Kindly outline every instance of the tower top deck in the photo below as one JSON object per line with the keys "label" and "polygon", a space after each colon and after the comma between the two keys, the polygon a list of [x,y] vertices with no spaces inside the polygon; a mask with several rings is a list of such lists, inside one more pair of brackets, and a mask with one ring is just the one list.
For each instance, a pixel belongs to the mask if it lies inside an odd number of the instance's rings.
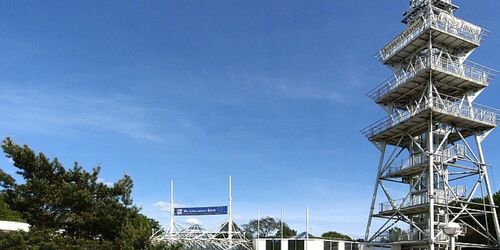
{"label": "tower top deck", "polygon": [[453,4],[451,0],[410,0],[410,5],[407,11],[403,14],[405,18],[401,21],[406,24],[412,23],[415,19],[422,15],[422,13],[432,8],[436,8],[449,13],[449,14],[453,14],[455,10],[459,8],[458,6]]}

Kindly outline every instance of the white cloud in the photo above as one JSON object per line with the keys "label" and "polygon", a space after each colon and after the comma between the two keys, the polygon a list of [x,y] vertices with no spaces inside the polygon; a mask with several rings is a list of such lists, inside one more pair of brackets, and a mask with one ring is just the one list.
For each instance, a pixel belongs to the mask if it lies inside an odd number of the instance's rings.
{"label": "white cloud", "polygon": [[345,94],[341,92],[338,88],[332,87],[326,87],[322,84],[313,82],[311,80],[299,81],[291,79],[278,78],[265,76],[246,76],[246,82],[255,88],[266,91],[273,96],[280,96],[288,99],[300,101],[308,100],[319,101],[326,101],[336,103],[342,103],[346,101]]}
{"label": "white cloud", "polygon": [[6,158],[8,163],[11,165],[15,164],[14,163],[13,159],[11,158]]}
{"label": "white cloud", "polygon": [[114,182],[111,182],[107,181],[103,178],[98,178],[97,181],[97,183],[102,183],[107,186],[110,187],[112,187],[114,184]]}
{"label": "white cloud", "polygon": [[185,223],[193,225],[200,225],[202,224],[200,220],[196,218],[189,218],[185,220]]}
{"label": "white cloud", "polygon": [[241,214],[236,214],[234,215],[233,216],[233,220],[236,221],[242,221],[243,217]]}
{"label": "white cloud", "polygon": [[70,134],[82,130],[98,130],[115,132],[136,139],[155,141],[160,141],[159,136],[153,132],[147,121],[149,116],[147,108],[137,105],[134,99],[123,95],[103,96],[93,96],[77,95],[60,91],[51,91],[44,89],[36,89],[30,90],[11,87],[0,87],[0,119],[11,121],[1,126],[7,129],[15,129],[40,133]]}
{"label": "white cloud", "polygon": [[302,100],[320,100],[329,101],[337,103],[343,102],[344,98],[340,94],[330,90],[322,90],[316,89],[311,86],[307,85],[297,85],[281,84],[276,85],[276,90],[282,94],[286,97],[291,99]]}
{"label": "white cloud", "polygon": [[[153,204],[153,206],[158,210],[166,212],[170,212],[170,202],[163,201],[159,201]],[[177,203],[175,203],[173,204],[174,208],[177,207],[181,207],[181,205]]]}

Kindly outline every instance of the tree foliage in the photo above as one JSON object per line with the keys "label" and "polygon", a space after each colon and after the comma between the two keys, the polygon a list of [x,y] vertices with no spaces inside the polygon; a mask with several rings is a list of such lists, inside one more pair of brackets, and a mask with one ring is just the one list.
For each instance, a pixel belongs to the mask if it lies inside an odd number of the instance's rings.
{"label": "tree foliage", "polygon": [[[287,223],[283,223],[283,236],[284,238],[288,238],[295,237],[297,235],[297,231],[289,227]],[[277,232],[275,236],[276,237],[281,237],[281,227]]]}
{"label": "tree foliage", "polygon": [[9,221],[21,222],[25,222],[24,218],[23,220],[21,214],[11,209],[9,205],[5,202],[5,195],[4,193],[0,193],[0,220]]}
{"label": "tree foliage", "polygon": [[[13,161],[13,165],[17,168],[17,174],[23,179],[23,183],[18,183],[4,171],[0,171],[0,184],[3,188],[1,197],[7,207],[16,212],[4,216],[19,216],[32,226],[29,233],[16,233],[0,236],[0,248],[4,249],[8,242],[17,242],[19,246],[28,246],[21,249],[30,249],[30,246],[44,247],[40,249],[143,249],[148,247],[149,241],[153,228],[159,228],[158,223],[151,220],[139,213],[139,209],[132,205],[131,195],[133,184],[131,177],[126,175],[111,186],[105,184],[99,181],[100,167],[95,167],[89,173],[76,163],[68,170],[56,159],[50,160],[42,153],[36,153],[27,146],[21,146],[14,143],[11,139],[7,138],[3,142],[2,147],[7,157]],[[0,201],[0,210],[3,205]]]}
{"label": "tree foliage", "polygon": [[321,237],[324,238],[330,239],[341,240],[352,241],[352,238],[350,236],[334,231],[331,231],[323,233]]}
{"label": "tree foliage", "polygon": [[[271,217],[260,218],[260,222],[256,219],[250,220],[248,224],[243,225],[243,229],[247,237],[251,239],[254,238],[258,238],[281,237],[281,221]],[[283,225],[283,237],[293,237],[298,233],[292,229],[284,222]]]}
{"label": "tree foliage", "polygon": [[[495,235],[495,228],[493,220],[492,214],[488,214],[487,216],[481,215],[482,216],[477,216],[473,219],[469,217],[464,217],[462,221],[476,229],[467,228],[467,233],[463,236],[459,236],[459,240],[463,242],[472,243],[486,244],[490,243],[485,237],[478,233],[483,231],[481,227],[489,229],[490,234]],[[488,197],[479,197],[471,200],[472,204],[469,205],[469,208],[475,209],[483,211],[491,212],[491,209],[487,206],[479,205],[484,203],[489,205]],[[500,192],[497,192],[493,195],[493,199],[496,206],[500,205]],[[497,216],[500,216],[499,210],[497,208]],[[483,226],[480,226],[476,223],[478,222]]]}

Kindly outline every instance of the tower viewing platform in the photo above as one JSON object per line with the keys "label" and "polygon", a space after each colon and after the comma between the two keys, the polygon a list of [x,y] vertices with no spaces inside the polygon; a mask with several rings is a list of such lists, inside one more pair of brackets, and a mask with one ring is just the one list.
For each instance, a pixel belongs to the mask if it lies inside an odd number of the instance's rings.
{"label": "tower viewing platform", "polygon": [[[423,153],[419,153],[413,155],[408,158],[395,161],[390,164],[387,169],[383,176],[389,178],[408,178],[422,171],[426,168],[429,163],[429,158],[427,154]],[[453,163],[460,159],[466,158],[466,146],[461,144],[456,144],[443,150],[439,150],[436,154],[434,154],[433,160],[435,164],[448,163]]]}
{"label": "tower viewing platform", "polygon": [[[432,116],[434,121],[453,124],[459,128],[466,129],[465,135],[470,135],[468,131],[484,131],[492,129],[496,127],[499,116],[497,116],[497,110],[482,105],[465,103],[463,99],[458,99],[451,97],[444,98],[442,97],[433,97],[429,99],[424,98],[422,102],[416,105],[408,107],[408,110],[403,110],[395,112],[365,128],[362,132],[370,141],[380,142],[384,141],[393,145],[407,145],[404,143],[410,141],[400,141],[401,134],[417,135],[425,132],[428,128],[426,121]],[[451,142],[462,139],[458,136],[450,135]]]}
{"label": "tower viewing platform", "polygon": [[462,97],[469,91],[476,92],[488,86],[491,80],[496,76],[497,72],[493,69],[468,61],[460,62],[460,59],[450,55],[442,53],[437,55],[431,55],[431,53],[427,53],[417,58],[414,63],[410,64],[408,69],[403,69],[382,83],[367,94],[375,102],[381,104],[394,103],[399,106],[404,105],[417,98],[421,94],[425,87],[425,83],[431,78],[436,82],[435,86],[440,93],[457,98]]}
{"label": "tower viewing platform", "polygon": [[390,65],[397,63],[409,57],[421,48],[426,46],[430,39],[437,44],[446,44],[448,49],[459,51],[463,53],[467,53],[478,47],[483,39],[487,36],[487,31],[476,25],[467,22],[445,12],[442,12],[438,15],[427,13],[425,17],[421,17],[416,21],[408,26],[404,31],[379,51],[378,56],[379,60],[385,64]]}
{"label": "tower viewing platform", "polygon": [[[429,209],[428,205],[429,201],[428,196],[430,195],[425,190],[412,195],[405,198],[398,199],[388,202],[383,202],[379,204],[379,211],[377,216],[389,216],[397,211],[403,211],[407,214],[420,213]],[[444,190],[436,190],[435,195],[435,201],[437,205],[445,205],[445,204],[463,199],[467,197],[467,190],[465,186],[460,185],[451,188],[452,192],[448,192],[445,194]]]}

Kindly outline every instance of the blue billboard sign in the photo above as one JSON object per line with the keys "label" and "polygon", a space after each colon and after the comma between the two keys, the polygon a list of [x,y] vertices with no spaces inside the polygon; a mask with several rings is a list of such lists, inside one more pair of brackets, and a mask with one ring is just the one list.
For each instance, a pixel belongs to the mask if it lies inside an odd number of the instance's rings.
{"label": "blue billboard sign", "polygon": [[217,207],[204,207],[184,208],[174,208],[174,215],[177,216],[188,216],[207,215],[220,215],[227,214],[228,212],[228,207],[226,206],[219,206]]}

